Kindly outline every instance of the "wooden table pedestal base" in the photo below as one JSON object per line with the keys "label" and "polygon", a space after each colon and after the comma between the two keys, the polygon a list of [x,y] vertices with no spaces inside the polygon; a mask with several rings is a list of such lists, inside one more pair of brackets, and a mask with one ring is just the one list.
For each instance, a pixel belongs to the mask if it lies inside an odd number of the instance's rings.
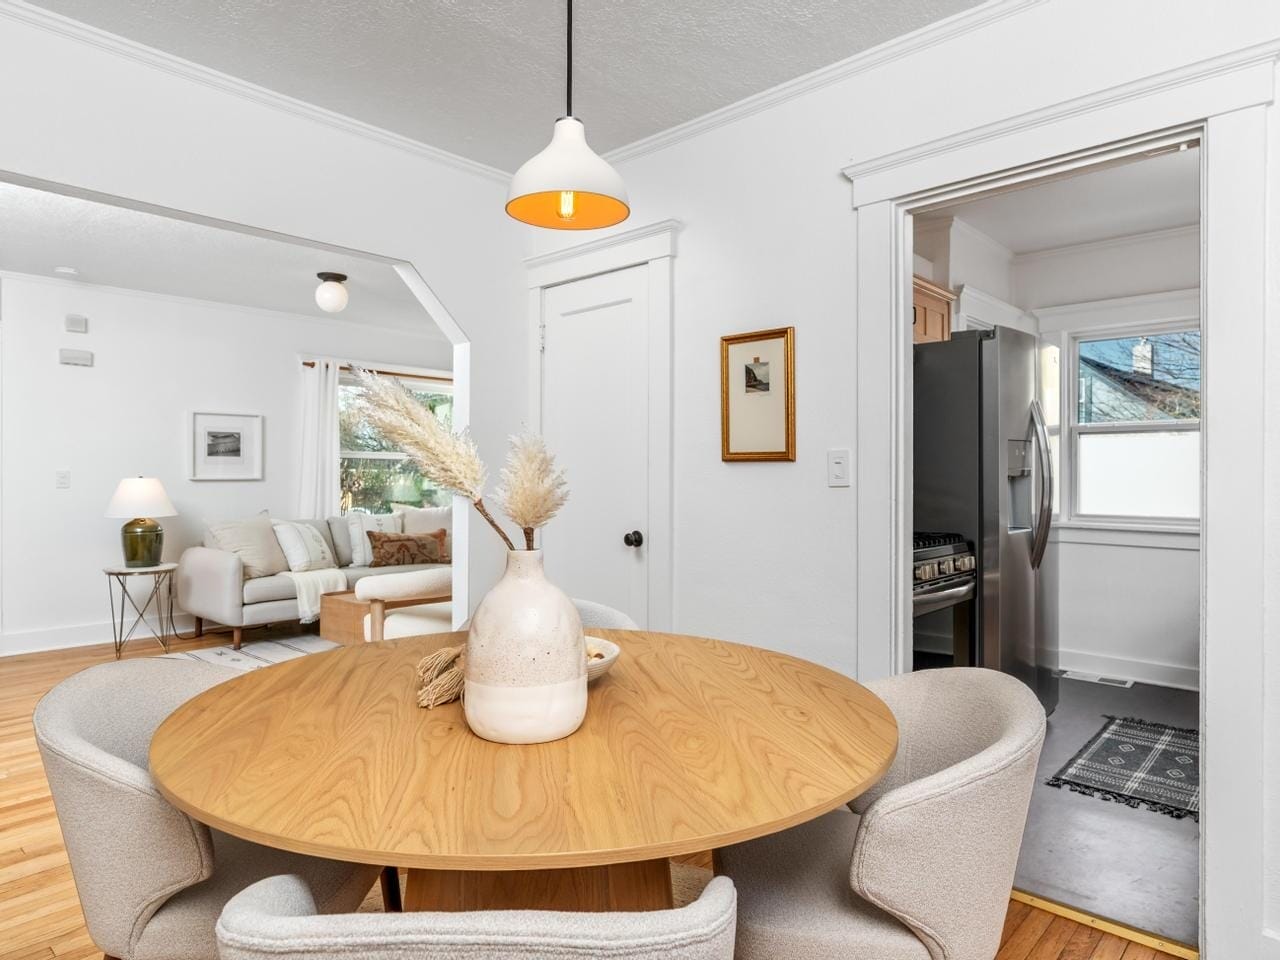
{"label": "wooden table pedestal base", "polygon": [[492,872],[409,869],[403,908],[408,911],[450,911],[531,909],[596,912],[661,910],[672,908],[672,893],[669,861],[665,858],[639,862],[566,869]]}

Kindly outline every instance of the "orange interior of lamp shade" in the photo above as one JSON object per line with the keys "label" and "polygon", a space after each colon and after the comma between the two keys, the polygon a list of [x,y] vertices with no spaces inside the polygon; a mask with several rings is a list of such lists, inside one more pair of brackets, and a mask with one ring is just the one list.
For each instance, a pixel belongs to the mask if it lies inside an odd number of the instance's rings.
{"label": "orange interior of lamp shade", "polygon": [[610,226],[625,220],[629,214],[629,207],[618,199],[605,195],[579,191],[574,192],[574,215],[567,219],[560,216],[561,191],[547,191],[519,196],[509,201],[506,206],[507,213],[516,219],[531,225],[553,229],[592,229]]}

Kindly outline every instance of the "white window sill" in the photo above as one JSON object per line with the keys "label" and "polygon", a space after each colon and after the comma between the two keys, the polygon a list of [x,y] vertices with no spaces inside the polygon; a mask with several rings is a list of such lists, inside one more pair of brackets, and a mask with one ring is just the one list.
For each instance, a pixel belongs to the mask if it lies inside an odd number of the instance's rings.
{"label": "white window sill", "polygon": [[1069,521],[1054,521],[1051,526],[1050,542],[1070,544],[1095,544],[1100,545],[1192,550],[1199,550],[1200,532],[1198,525],[1152,524],[1130,522],[1118,523],[1073,520]]}

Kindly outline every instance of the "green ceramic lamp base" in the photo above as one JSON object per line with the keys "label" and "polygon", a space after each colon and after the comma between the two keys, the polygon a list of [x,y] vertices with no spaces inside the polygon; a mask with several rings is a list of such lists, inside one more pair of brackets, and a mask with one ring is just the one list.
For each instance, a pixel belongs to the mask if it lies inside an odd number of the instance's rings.
{"label": "green ceramic lamp base", "polygon": [[148,567],[160,564],[163,550],[163,528],[156,520],[147,518],[134,518],[125,523],[121,529],[123,553],[126,567]]}

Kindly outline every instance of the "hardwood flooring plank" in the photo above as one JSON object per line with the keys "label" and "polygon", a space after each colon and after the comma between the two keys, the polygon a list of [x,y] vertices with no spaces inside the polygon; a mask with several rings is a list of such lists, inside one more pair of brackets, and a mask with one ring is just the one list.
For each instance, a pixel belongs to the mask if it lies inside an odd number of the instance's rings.
{"label": "hardwood flooring plank", "polygon": [[1121,960],[1154,960],[1155,956],[1155,950],[1151,947],[1136,943],[1130,943],[1123,954]]}
{"label": "hardwood flooring plank", "polygon": [[997,953],[996,960],[1027,960],[1031,951],[1053,921],[1053,915],[1033,907],[1027,916]]}
{"label": "hardwood flooring plank", "polygon": [[1025,903],[1018,901],[1011,901],[1005,919],[1000,942],[1002,947],[1013,933],[1029,914],[1031,908]]}
{"label": "hardwood flooring plank", "polygon": [[1131,943],[1111,933],[1104,933],[1088,960],[1120,960],[1125,950]]}
{"label": "hardwood flooring plank", "polygon": [[1054,918],[1045,932],[1036,943],[1028,955],[1026,960],[1059,960],[1060,956],[1074,932],[1080,926],[1072,920],[1060,916]]}
{"label": "hardwood flooring plank", "polygon": [[1096,947],[1103,935],[1102,931],[1089,927],[1077,925],[1070,940],[1057,960],[1090,960]]}

